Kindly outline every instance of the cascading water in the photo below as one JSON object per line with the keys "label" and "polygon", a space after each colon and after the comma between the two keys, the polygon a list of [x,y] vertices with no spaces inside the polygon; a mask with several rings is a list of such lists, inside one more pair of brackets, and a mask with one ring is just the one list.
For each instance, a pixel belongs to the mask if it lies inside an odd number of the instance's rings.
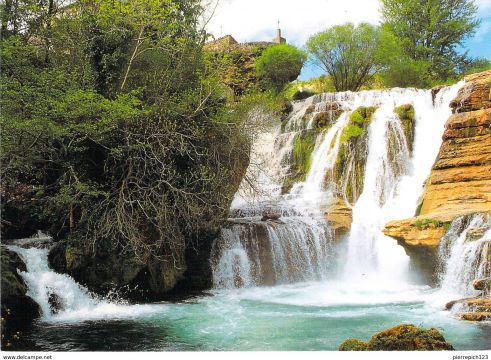
{"label": "cascading water", "polygon": [[99,299],[91,294],[86,288],[79,284],[67,274],[59,274],[50,269],[48,263],[48,248],[40,248],[32,247],[28,248],[12,245],[7,247],[18,254],[26,265],[26,272],[19,271],[28,288],[27,295],[33,299],[40,307],[43,321],[52,322],[77,322],[81,320],[92,320],[110,318],[129,318],[133,315],[140,315],[153,310],[144,305],[138,305],[128,306],[121,303]]}
{"label": "cascading water", "polygon": [[[316,95],[304,101],[295,103],[292,113],[286,122],[254,144],[252,158],[259,158],[264,166],[260,174],[255,198],[243,190],[248,185],[244,182],[234,200],[231,211],[231,225],[225,228],[215,244],[212,257],[215,287],[238,287],[322,279],[327,276],[333,265],[331,258],[334,238],[324,217],[324,211],[339,198],[347,200],[346,191],[349,178],[357,175],[352,170],[354,153],[349,159],[342,183],[336,183],[331,175],[337,161],[343,131],[350,122],[350,113],[360,107],[372,107],[376,109],[368,129],[366,156],[361,193],[352,210],[353,221],[347,242],[348,246],[343,266],[344,279],[358,279],[366,282],[370,276],[400,281],[405,279],[408,258],[400,246],[382,234],[383,226],[391,220],[413,216],[424,184],[439,149],[445,122],[451,114],[449,104],[464,83],[442,89],[434,98],[431,91],[408,89],[395,89],[383,91],[366,91]],[[292,164],[297,138],[313,132],[316,138],[307,174],[285,191],[284,184]],[[408,143],[401,120],[395,113],[395,108],[408,104],[413,107],[415,114],[414,143]],[[262,257],[252,250],[259,246],[256,234],[260,232],[250,228],[264,228],[261,251]],[[280,225],[260,217],[266,212],[281,214]],[[315,119],[326,119],[328,125],[317,126]],[[278,269],[289,268],[282,275],[278,275]],[[317,254],[315,249],[329,249]],[[305,246],[309,241],[317,246]],[[319,259],[324,263],[319,268]],[[316,239],[313,243],[308,238]]]}
{"label": "cascading water", "polygon": [[[235,198],[230,214],[231,219],[214,244],[211,258],[215,287],[209,296],[199,296],[185,301],[135,305],[119,304],[95,297],[67,275],[56,274],[48,268],[47,249],[12,247],[27,265],[27,272],[21,273],[29,288],[29,293],[43,309],[42,319],[23,335],[39,350],[59,351],[82,350],[180,351],[255,350],[337,350],[340,343],[349,338],[369,339],[375,332],[407,321],[421,326],[443,329],[445,338],[458,350],[490,349],[491,328],[485,324],[465,323],[448,315],[435,300],[440,293],[425,286],[407,284],[403,280],[405,255],[393,240],[386,239],[380,231],[386,220],[412,216],[439,146],[444,123],[449,114],[448,103],[458,90],[459,85],[441,90],[433,103],[430,91],[405,90],[375,91],[318,95],[294,105],[294,111],[288,120],[272,132],[262,134],[256,139],[249,174]],[[445,265],[443,279],[444,287],[467,283],[471,278],[489,274],[490,241],[489,218],[477,218],[455,221],[442,243]],[[363,139],[362,147],[354,151],[344,145],[344,130],[349,125],[351,112],[360,106],[377,106],[376,111]],[[323,212],[344,199],[353,209],[352,230],[342,239],[336,238]],[[292,177],[292,163],[300,136],[312,137],[309,171],[286,186],[286,179]],[[394,106],[412,104],[416,114],[414,142],[409,141],[399,120],[393,113]],[[50,305],[50,294],[56,294],[61,307],[56,314]],[[319,127],[315,120],[327,109],[329,124]],[[340,260],[340,269],[332,269],[343,250],[337,246],[347,244],[346,258]],[[463,294],[472,294],[467,284],[451,291]],[[245,185],[252,178],[258,179],[253,191]],[[342,155],[346,161],[339,175],[338,160]],[[330,109],[340,109],[340,113],[331,117]],[[444,293],[447,301],[457,298]],[[33,350],[33,345],[27,345],[25,350]]]}
{"label": "cascading water", "polygon": [[487,214],[474,214],[476,215],[463,216],[459,217],[452,222],[450,228],[440,242],[440,252],[442,266],[441,279],[441,290],[450,297],[461,298],[479,294],[472,286],[472,280],[491,277],[491,215]]}
{"label": "cascading water", "polygon": [[[462,83],[443,89],[434,99],[429,91],[404,90],[389,97],[379,106],[369,130],[369,143],[363,192],[353,209],[353,221],[349,235],[347,257],[344,277],[349,278],[362,279],[366,283],[368,276],[377,283],[381,280],[399,282],[406,279],[408,258],[401,247],[397,246],[394,240],[383,235],[382,230],[385,224],[392,220],[410,217],[414,215],[424,182],[428,176],[439,149],[445,122],[452,113],[448,105],[456,95]],[[415,133],[412,157],[410,154],[409,145],[402,134],[401,123],[394,113],[393,107],[404,103],[413,104],[416,118]],[[388,139],[392,136],[399,140],[392,143],[392,149],[388,149]],[[393,159],[389,158],[390,150],[398,155]]]}

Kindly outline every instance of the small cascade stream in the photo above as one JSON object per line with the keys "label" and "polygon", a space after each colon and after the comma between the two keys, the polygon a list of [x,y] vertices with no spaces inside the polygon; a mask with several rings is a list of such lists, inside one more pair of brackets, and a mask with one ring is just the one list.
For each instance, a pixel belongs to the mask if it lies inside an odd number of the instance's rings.
{"label": "small cascade stream", "polygon": [[48,322],[77,322],[82,321],[121,318],[126,319],[136,315],[140,316],[145,313],[155,311],[151,307],[144,305],[134,305],[130,306],[120,301],[101,299],[91,294],[86,288],[79,284],[69,275],[57,273],[49,268],[48,261],[49,248],[23,247],[12,245],[7,247],[18,254],[26,265],[26,272],[18,271],[28,287],[27,295],[33,299],[40,307],[42,320]]}
{"label": "small cascade stream", "polygon": [[461,298],[478,295],[481,292],[474,290],[472,284],[473,280],[491,277],[491,215],[475,214],[476,215],[464,216],[458,218],[453,221],[450,228],[442,239],[440,245],[440,250],[442,267],[440,288],[446,293],[457,298]]}

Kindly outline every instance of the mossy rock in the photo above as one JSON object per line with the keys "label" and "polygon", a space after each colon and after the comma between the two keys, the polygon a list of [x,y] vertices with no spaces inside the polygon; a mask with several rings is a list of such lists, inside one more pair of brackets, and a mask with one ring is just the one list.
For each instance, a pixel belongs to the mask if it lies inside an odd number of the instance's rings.
{"label": "mossy rock", "polygon": [[290,190],[294,183],[305,181],[306,176],[310,169],[311,163],[312,153],[314,149],[317,136],[317,132],[306,130],[296,135],[293,145],[293,148],[290,165],[290,171],[283,184],[283,193],[286,193]]}
{"label": "mossy rock", "polygon": [[362,341],[357,339],[347,339],[340,345],[339,350],[340,351],[366,351],[368,346],[368,343]]}
{"label": "mossy rock", "polygon": [[26,266],[17,254],[9,250],[1,245],[1,319],[2,349],[10,348],[21,339],[21,332],[31,324],[33,320],[39,316],[40,312],[39,305],[26,295],[27,287],[22,278],[18,273],[18,270],[22,271],[26,271]]}
{"label": "mossy rock", "polygon": [[373,119],[373,116],[378,107],[367,107],[361,106],[354,110],[350,115],[350,119],[347,125],[343,130],[341,137],[341,143],[346,143],[350,141],[354,138],[356,138],[364,134],[368,128],[368,124],[369,125]]}
{"label": "mossy rock", "polygon": [[415,110],[413,104],[406,104],[397,107],[394,109],[394,113],[397,114],[402,124],[403,130],[409,149],[412,153],[413,149],[413,146],[415,134],[415,128],[416,124],[415,117]]}
{"label": "mossy rock", "polygon": [[366,160],[368,153],[368,141],[367,130],[372,120],[377,107],[359,107],[351,113],[349,121],[341,135],[340,146],[332,174],[332,179],[328,179],[337,184],[342,184],[343,188],[339,188],[340,195],[353,204],[356,202],[363,189]]}
{"label": "mossy rock", "polygon": [[422,329],[410,324],[402,324],[376,334],[372,337],[368,344],[368,350],[396,351],[447,350],[455,350],[449,343],[448,344],[442,334],[436,328]]}
{"label": "mossy rock", "polygon": [[446,229],[447,231],[450,227],[450,222],[444,222],[436,219],[426,218],[418,218],[412,225],[419,229],[417,230],[425,230],[431,228],[438,228],[442,227]]}
{"label": "mossy rock", "polygon": [[402,324],[375,334],[368,343],[354,339],[349,339],[341,344],[340,350],[356,350],[381,351],[423,351],[446,350],[454,350],[453,346],[447,342],[441,333],[436,328],[425,329],[419,328],[411,324]]}
{"label": "mossy rock", "polygon": [[313,118],[313,128],[317,130],[322,130],[327,129],[333,124],[334,124],[342,113],[342,111],[340,110],[327,110],[329,111],[324,111],[316,113]]}

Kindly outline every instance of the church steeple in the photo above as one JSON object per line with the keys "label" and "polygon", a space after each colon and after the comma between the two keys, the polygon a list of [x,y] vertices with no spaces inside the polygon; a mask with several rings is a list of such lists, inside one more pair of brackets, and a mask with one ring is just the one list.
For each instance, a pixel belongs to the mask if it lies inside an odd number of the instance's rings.
{"label": "church steeple", "polygon": [[278,20],[277,36],[271,41],[274,43],[278,44],[282,44],[286,43],[286,39],[281,36],[281,34],[280,21]]}

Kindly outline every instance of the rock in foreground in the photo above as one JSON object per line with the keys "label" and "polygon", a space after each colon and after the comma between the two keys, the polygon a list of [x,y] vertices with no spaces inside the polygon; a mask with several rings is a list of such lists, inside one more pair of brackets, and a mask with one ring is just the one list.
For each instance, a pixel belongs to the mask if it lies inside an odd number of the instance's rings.
{"label": "rock in foreground", "polygon": [[483,321],[491,319],[491,298],[487,297],[474,297],[476,298],[471,298],[456,300],[450,302],[446,304],[446,309],[449,310],[453,309],[455,305],[458,309],[456,315],[463,320],[470,321]]}
{"label": "rock in foreground", "polygon": [[416,351],[439,350],[454,350],[454,348],[448,343],[437,329],[433,328],[425,330],[410,324],[403,324],[380,332],[373,335],[369,342],[365,342],[355,339],[349,339],[343,342],[338,349],[341,351]]}
{"label": "rock in foreground", "polygon": [[21,333],[40,313],[39,306],[31,298],[26,295],[27,287],[22,278],[16,270],[26,271],[26,267],[18,255],[1,245],[1,327],[2,349],[9,348],[15,341],[19,340]]}

